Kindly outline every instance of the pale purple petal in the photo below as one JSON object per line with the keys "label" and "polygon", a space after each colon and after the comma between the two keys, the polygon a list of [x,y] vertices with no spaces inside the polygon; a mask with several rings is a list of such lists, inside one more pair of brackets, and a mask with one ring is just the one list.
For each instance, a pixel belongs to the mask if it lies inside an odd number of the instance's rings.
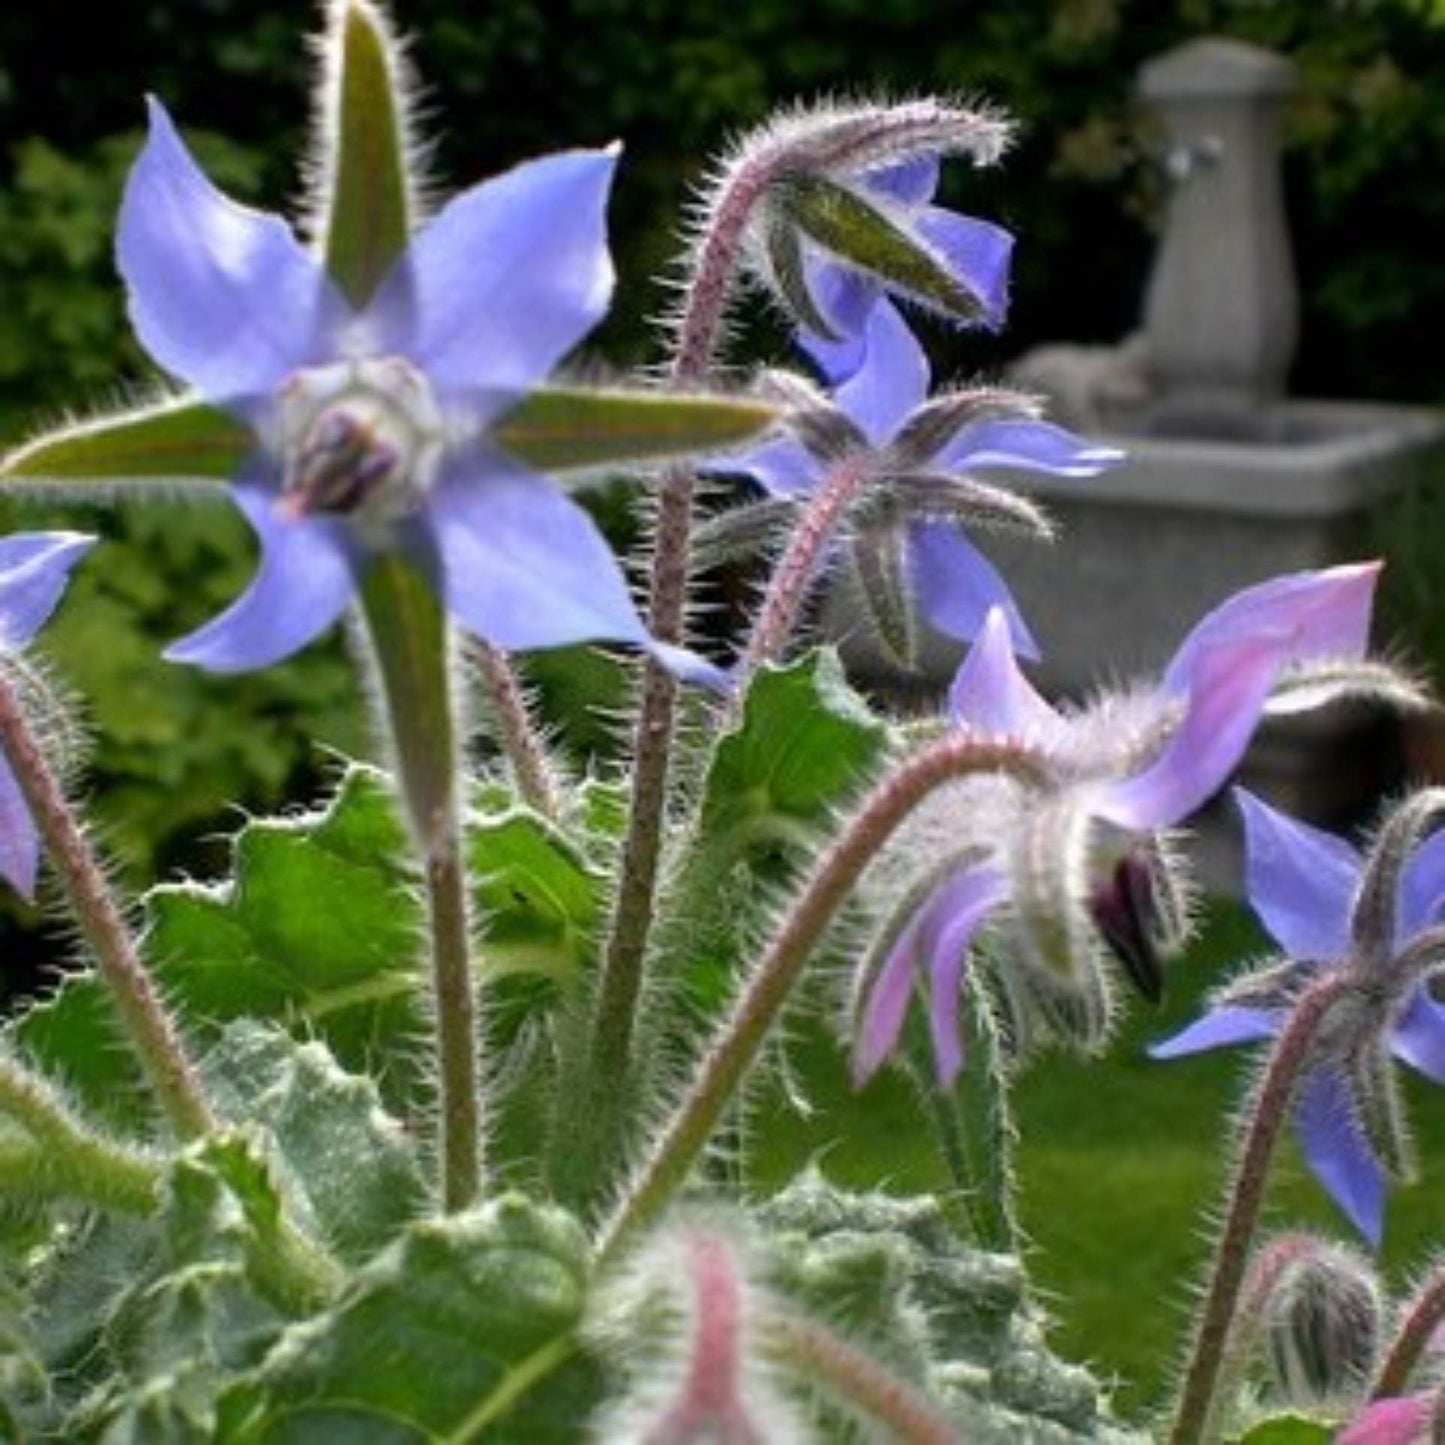
{"label": "pale purple petal", "polygon": [[1435,1402],[1435,1396],[1428,1391],[1411,1395],[1377,1400],[1370,1402],[1335,1439],[1335,1445],[1428,1445]]}
{"label": "pale purple petal", "polygon": [[39,860],[39,845],[37,833],[32,817],[9,766],[0,759],[0,876],[27,900],[33,899]]}
{"label": "pale purple petal", "polygon": [[953,278],[977,298],[982,309],[981,324],[994,331],[1002,326],[1007,312],[1009,275],[1014,239],[1010,232],[994,224],[935,207],[925,207],[911,221],[924,240],[939,254]]}
{"label": "pale purple petal", "polygon": [[1408,1006],[1391,1031],[1390,1046],[1394,1054],[1433,1082],[1445,1084],[1445,1007],[1432,998],[1427,986],[1422,984],[1415,991]]}
{"label": "pale purple petal", "polygon": [[167,371],[198,389],[206,398],[249,419],[289,372],[330,356],[347,309],[318,264],[281,218],[239,206],[213,187],[193,161],[163,108],[151,99],[149,137],[127,180],[118,222],[117,261],[128,288],[131,320],[148,353]]}
{"label": "pale purple petal", "polygon": [[705,469],[711,475],[747,475],[772,496],[795,497],[811,492],[821,478],[823,469],[818,460],[793,436],[786,434],[740,452],[719,457],[710,462]]}
{"label": "pale purple petal", "polygon": [[[875,448],[887,445],[906,418],[926,399],[931,378],[926,354],[896,307],[881,298],[872,310],[865,327],[865,353],[862,365],[835,393],[835,401],[859,427]],[[805,349],[812,350],[808,337],[799,337]]]}
{"label": "pale purple petal", "polygon": [[1351,1109],[1347,1089],[1338,1072],[1321,1067],[1304,1082],[1296,1109],[1296,1126],[1306,1161],[1327,1192],[1372,1246],[1378,1245],[1382,1230],[1385,1183],[1383,1170],[1370,1150]]}
{"label": "pale purple petal", "polygon": [[1237,1044],[1250,1043],[1273,1037],[1280,1029],[1284,1016],[1284,1010],[1229,1006],[1222,1006],[1213,1009],[1171,1037],[1148,1047],[1149,1056],[1156,1059],[1170,1059]]}
{"label": "pale purple petal", "polygon": [[1000,574],[953,523],[940,520],[914,521],[908,525],[908,563],[914,594],[929,623],[941,633],[964,641],[979,636],[990,611],[998,610],[1006,620],[1014,653],[1032,661],[1040,656],[1035,642]]}
{"label": "pale purple petal", "polygon": [[1416,848],[1404,870],[1400,885],[1397,927],[1397,946],[1402,946],[1413,935],[1429,927],[1440,924],[1445,913],[1445,831],[1437,831]]}
{"label": "pale purple petal", "polygon": [[799,332],[799,341],[831,387],[839,385],[853,375],[865,361],[867,350],[865,323],[882,294],[880,286],[874,279],[852,269],[809,244],[804,243],[803,280],[814,305],[834,334],[830,339],[809,331]]}
{"label": "pale purple petal", "polygon": [[494,644],[512,650],[550,647],[584,641],[611,640],[650,645],[616,559],[589,514],[548,482],[502,454],[478,446],[453,463],[428,502],[428,519],[439,557],[438,588],[449,609],[467,628]]}
{"label": "pale purple petal", "polygon": [[1360,877],[1361,861],[1355,849],[1342,839],[1296,821],[1270,807],[1241,788],[1234,789],[1234,796],[1244,821],[1248,899],[1258,917],[1285,952],[1296,959],[1326,961],[1342,958],[1349,948],[1351,918]]}
{"label": "pale purple petal", "polygon": [[1274,639],[1280,666],[1324,658],[1359,658],[1367,647],[1372,599],[1381,563],[1365,563],[1287,575],[1240,591],[1204,617],[1185,638],[1163,677],[1164,690],[1180,694],[1188,691],[1193,670],[1214,649],[1265,636]]}
{"label": "pale purple petal", "polygon": [[860,180],[864,190],[880,193],[906,206],[920,206],[932,199],[938,186],[940,171],[940,157],[935,153],[921,155],[865,172]]}
{"label": "pale purple petal", "polygon": [[896,1046],[912,995],[918,958],[919,937],[927,916],[927,903],[903,928],[893,943],[869,988],[858,1025],[853,1052],[852,1071],[855,1087],[860,1086],[870,1078]]}
{"label": "pale purple petal", "polygon": [[276,511],[277,490],[256,479],[233,486],[231,493],[258,536],[261,550],[259,569],[245,593],[231,607],[193,633],[171,645],[164,654],[169,661],[194,664],[212,672],[227,673],[264,668],[301,649],[340,618],[354,591],[360,562],[349,523],[343,519],[314,516],[290,518]]}
{"label": "pale purple petal", "polygon": [[929,1023],[940,1085],[948,1089],[956,1080],[964,1062],[958,1019],[962,975],[974,937],[988,914],[1008,895],[1006,878],[990,867],[977,866],[948,881],[929,907],[930,925],[922,945],[928,956],[929,982]]}
{"label": "pale purple petal", "polygon": [[1002,467],[1076,478],[1091,477],[1122,460],[1125,454],[1114,448],[1095,445],[1051,423],[1027,419],[1003,419],[978,423],[961,429],[938,453],[936,460],[951,471],[965,471],[985,467]]}
{"label": "pale purple petal", "polygon": [[1027,681],[1016,663],[1009,621],[1002,608],[990,611],[977,638],[956,675],[949,694],[949,713],[954,724],[985,736],[1018,739],[1047,748],[1058,739],[1067,724]]}
{"label": "pale purple petal", "polygon": [[1101,786],[1092,804],[1094,813],[1130,830],[1147,830],[1177,824],[1197,809],[1222,786],[1246,750],[1280,664],[1277,640],[1268,637],[1224,647],[1213,647],[1201,655],[1192,671],[1185,715],[1156,759],[1137,775]]}
{"label": "pale purple petal", "polygon": [[21,533],[0,538],[0,649],[18,647],[29,641],[54,611],[67,584],[70,572],[81,557],[95,545],[97,538],[70,532]]}
{"label": "pale purple petal", "polygon": [[995,869],[980,865],[953,876],[931,894],[897,936],[869,988],[859,1024],[853,1055],[853,1077],[859,1085],[872,1075],[897,1044],[919,969],[927,963],[930,980],[930,1028],[937,1053],[941,1082],[951,1083],[962,1063],[956,1017],[960,972],[970,941],[986,914],[1007,894],[1007,883]]}
{"label": "pale purple petal", "polygon": [[684,647],[659,642],[648,636],[640,644],[645,651],[681,681],[706,688],[721,695],[727,696],[736,693],[738,682],[737,673],[715,665],[700,655]]}
{"label": "pale purple petal", "polygon": [[542,380],[606,313],[615,278],[607,246],[605,211],[618,153],[611,149],[567,151],[527,163],[459,194],[417,235],[368,308],[363,322],[378,350],[411,356],[441,393],[465,394],[479,401],[475,419],[484,422]]}

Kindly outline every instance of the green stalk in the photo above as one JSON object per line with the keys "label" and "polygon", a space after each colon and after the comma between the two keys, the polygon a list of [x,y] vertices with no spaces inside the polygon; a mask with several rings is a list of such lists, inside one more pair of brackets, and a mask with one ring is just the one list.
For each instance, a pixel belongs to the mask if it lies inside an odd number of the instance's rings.
{"label": "green stalk", "polygon": [[[632,751],[633,767],[628,825],[623,843],[614,909],[602,955],[602,969],[588,1045],[589,1074],[612,1102],[603,1112],[615,1115],[631,1082],[635,1014],[641,994],[664,837],[678,688],[669,671],[651,659],[646,663]],[[772,181],[777,157],[769,151],[740,166],[717,201],[696,254],[670,368],[671,380],[680,385],[696,384],[710,372],[748,221]],[[650,583],[648,625],[656,639],[679,644],[684,636],[688,594],[695,473],[684,465],[666,471],[659,490]]]}
{"label": "green stalk", "polygon": [[451,663],[446,619],[427,582],[405,562],[395,557],[373,561],[362,588],[363,610],[374,646],[381,681],[383,708],[397,767],[400,788],[423,861],[428,910],[432,996],[440,1105],[439,1138],[440,1194],[445,1211],[456,1211],[473,1204],[481,1190],[481,1115],[479,1037],[469,924],[469,900],[461,848],[459,807],[456,796],[457,742],[453,709]]}
{"label": "green stalk", "polygon": [[14,687],[8,678],[0,674],[0,744],[63,887],[66,899],[114,1002],[123,1027],[168,1122],[178,1138],[189,1141],[213,1131],[215,1121],[177,1027],[142,960],[103,871],[68,804],[59,781],[29,727]]}
{"label": "green stalk", "polygon": [[[362,605],[381,680],[383,715],[405,804],[419,848],[426,886],[440,1112],[439,1162],[443,1208],[458,1210],[476,1200],[481,1182],[479,1062],[475,988],[469,949],[468,895],[461,851],[457,796],[458,744],[448,622],[425,580],[400,558],[374,559],[362,585]],[[412,224],[412,187],[408,171],[405,114],[396,45],[379,10],[367,0],[335,6],[325,43],[330,73],[321,122],[328,187],[321,230],[326,268],[354,307],[363,308],[407,246]]]}

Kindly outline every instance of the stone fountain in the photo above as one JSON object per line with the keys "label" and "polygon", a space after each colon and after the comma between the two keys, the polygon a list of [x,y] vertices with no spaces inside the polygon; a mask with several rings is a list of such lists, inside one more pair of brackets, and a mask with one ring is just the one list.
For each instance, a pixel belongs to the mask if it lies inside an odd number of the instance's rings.
{"label": "stone fountain", "polygon": [[[1272,575],[1369,555],[1369,514],[1389,497],[1445,468],[1445,419],[1430,409],[1362,402],[1289,400],[1284,386],[1298,340],[1298,302],[1279,175],[1282,122],[1295,71],[1284,58],[1232,40],[1200,38],[1151,62],[1141,71],[1140,93],[1162,122],[1169,203],[1139,332],[1116,347],[1043,346],[1021,359],[1011,380],[1046,397],[1055,420],[1126,449],[1128,462],[1092,481],[1019,478],[1058,517],[1064,539],[1057,550],[992,538],[990,552],[1013,587],[1046,653],[1039,677],[1055,693],[1078,694],[1103,680],[1157,669],[1195,618],[1229,592]],[[1277,799],[1322,819],[1347,813],[1379,779],[1368,774],[1383,719],[1368,709],[1343,709],[1317,720],[1310,734],[1265,735],[1249,764]]]}

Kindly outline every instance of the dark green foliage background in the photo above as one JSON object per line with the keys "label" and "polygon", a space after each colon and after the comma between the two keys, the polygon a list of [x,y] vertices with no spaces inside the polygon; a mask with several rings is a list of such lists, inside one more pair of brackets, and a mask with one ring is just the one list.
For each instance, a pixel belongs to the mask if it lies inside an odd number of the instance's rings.
{"label": "dark green foliage background", "polygon": [[[1021,119],[1021,141],[1004,168],[981,176],[954,167],[946,199],[1011,225],[1020,236],[1011,327],[1001,339],[932,337],[952,369],[994,371],[1009,355],[1042,338],[1113,340],[1133,326],[1150,251],[1158,176],[1132,100],[1133,76],[1144,59],[1198,32],[1224,32],[1284,49],[1299,61],[1303,81],[1290,126],[1287,179],[1305,307],[1298,391],[1436,400],[1445,394],[1445,269],[1438,265],[1445,141],[1445,30],[1427,0],[1167,0],[1020,0],[941,4],[936,0],[735,0],[724,7],[667,0],[413,0],[399,8],[421,76],[435,178],[459,186],[542,149],[623,138],[628,145],[614,209],[620,299],[596,346],[615,365],[650,358],[647,324],[668,302],[657,278],[676,254],[675,219],[704,158],[781,102],[818,96],[951,90],[990,98]],[[67,24],[42,24],[31,6],[0,11],[0,442],[72,410],[109,404],[149,375],[127,331],[109,249],[118,186],[138,139],[142,92],[157,92],[188,130],[215,176],[240,196],[295,212],[301,199],[311,71],[300,38],[320,7],[227,0],[130,0],[87,17],[84,58]],[[216,681],[159,662],[158,648],[239,591],[250,565],[246,530],[224,510],[43,514],[28,507],[3,523],[102,525],[113,541],[88,566],[53,640],[60,665],[99,723],[93,770],[111,843],[137,878],[151,875],[211,829],[226,798],[268,807],[315,770],[315,739],[350,748],[360,740],[353,693],[336,643],[256,678]],[[1440,593],[1415,526],[1409,603],[1415,618],[1435,612]],[[753,339],[778,345],[765,322]]]}

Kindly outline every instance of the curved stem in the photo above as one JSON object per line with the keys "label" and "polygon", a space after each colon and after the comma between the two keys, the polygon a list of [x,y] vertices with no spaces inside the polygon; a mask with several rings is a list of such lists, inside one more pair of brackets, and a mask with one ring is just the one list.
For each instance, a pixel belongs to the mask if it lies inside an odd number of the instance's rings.
{"label": "curved stem", "polygon": [[490,705],[490,712],[498,730],[500,744],[511,768],[517,789],[528,806],[551,821],[560,818],[561,806],[556,782],[546,749],[534,723],[526,694],[508,655],[504,650],[482,639],[474,639],[472,649]]}
{"label": "curved stem", "polygon": [[384,557],[373,563],[362,588],[363,608],[380,670],[385,715],[404,801],[422,857],[428,905],[432,997],[440,1097],[439,1152],[442,1208],[452,1212],[469,1206],[481,1192],[481,1145],[480,1044],[470,944],[469,899],[461,850],[459,809],[456,797],[457,739],[446,619],[425,581],[402,560]]}
{"label": "curved stem", "polygon": [[783,556],[774,569],[739,668],[739,693],[759,666],[775,657],[791,635],[804,601],[816,575],[820,557],[846,511],[873,475],[871,460],[864,452],[845,457],[829,471],[803,510]]}
{"label": "curved stem", "polygon": [[771,1311],[763,1326],[773,1353],[803,1377],[821,1381],[825,1388],[886,1427],[890,1438],[904,1445],[957,1445],[960,1438],[957,1428],[914,1388],[864,1352],[816,1320],[791,1313]]}
{"label": "curved stem", "polygon": [[1170,1439],[1171,1445],[1193,1445],[1207,1438],[1216,1404],[1218,1380],[1237,1309],[1255,1230],[1263,1202],[1273,1152],[1289,1109],[1300,1071],[1308,1060],[1317,1032],[1334,1003],[1356,983],[1348,970],[1340,969],[1322,976],[1301,994],[1272,1049],[1242,1117],[1242,1139],[1226,1201],[1226,1212],[1216,1247]]}
{"label": "curved stem", "polygon": [[1035,755],[1020,745],[980,741],[967,736],[950,736],[920,751],[874,790],[833,847],[819,860],[696,1072],[696,1079],[662,1134],[599,1243],[599,1259],[608,1263],[638,1229],[650,1221],[682,1182],[704,1147],[779,1015],[812,952],[863,871],[913,809],[936,788],[970,774],[988,770],[1005,770],[1030,777],[1038,770]]}
{"label": "curved stem", "polygon": [[62,885],[69,905],[115,1003],[124,1028],[172,1130],[184,1141],[212,1132],[215,1121],[177,1027],[145,967],[104,874],[66,800],[61,786],[31,731],[10,679],[0,674],[0,744]]}
{"label": "curved stem", "polygon": [[[602,955],[601,974],[588,1043],[589,1075],[605,1089],[625,1090],[631,1069],[634,1016],[641,990],[663,839],[678,685],[667,669],[648,658],[632,746],[633,768],[628,821],[622,848],[614,907]],[[771,180],[775,157],[766,153],[740,165],[720,195],[696,253],[669,374],[676,384],[696,383],[710,371],[748,220]],[[685,631],[695,474],[689,467],[675,467],[664,473],[659,491],[650,579],[648,627],[660,642],[681,643]]]}
{"label": "curved stem", "polygon": [[1396,1332],[1371,1388],[1370,1398],[1377,1399],[1401,1395],[1405,1392],[1411,1374],[1445,1315],[1445,1269],[1436,1269],[1405,1308]]}

